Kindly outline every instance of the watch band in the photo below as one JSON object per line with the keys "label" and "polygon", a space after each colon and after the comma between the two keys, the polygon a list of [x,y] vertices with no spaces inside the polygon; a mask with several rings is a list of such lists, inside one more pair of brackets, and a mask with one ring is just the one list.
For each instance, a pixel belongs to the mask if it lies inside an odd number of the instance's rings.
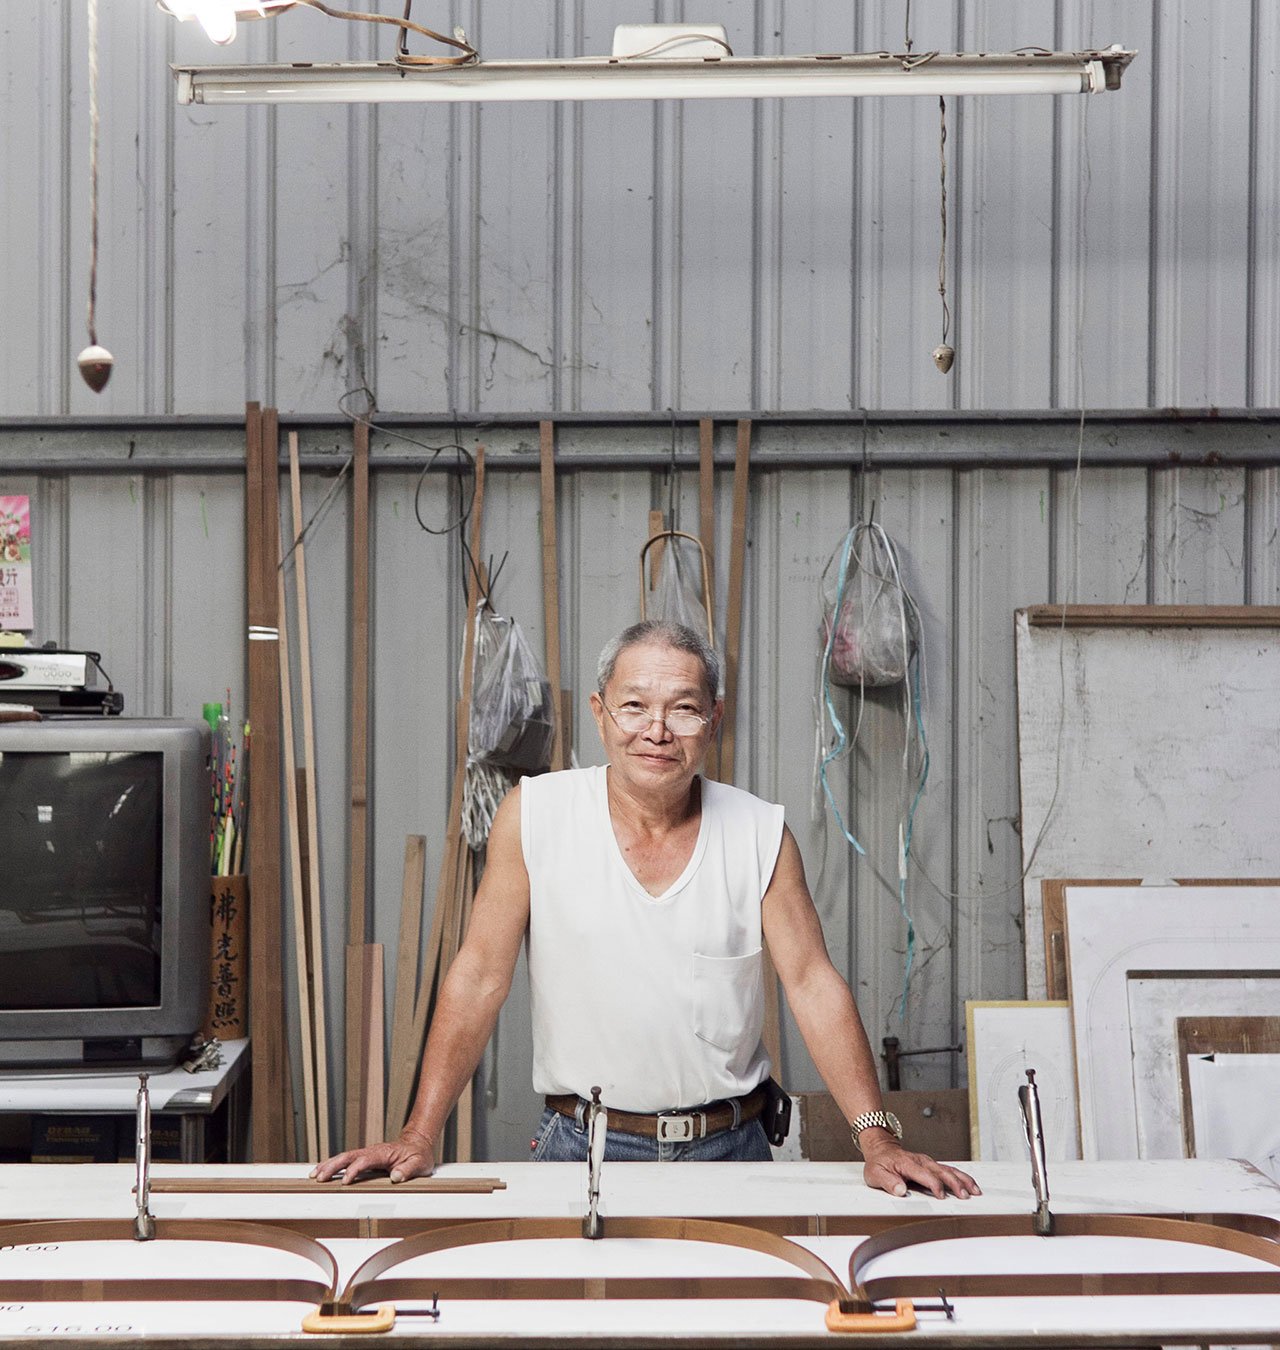
{"label": "watch band", "polygon": [[852,1122],[850,1127],[853,1143],[860,1153],[862,1152],[859,1142],[860,1135],[865,1129],[877,1127],[889,1130],[897,1140],[901,1140],[903,1131],[897,1116],[883,1110],[860,1113]]}

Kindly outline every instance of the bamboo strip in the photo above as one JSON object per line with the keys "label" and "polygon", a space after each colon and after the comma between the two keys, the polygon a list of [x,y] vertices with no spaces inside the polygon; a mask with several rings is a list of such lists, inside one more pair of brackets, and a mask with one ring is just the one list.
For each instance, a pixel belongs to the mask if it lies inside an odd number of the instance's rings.
{"label": "bamboo strip", "polygon": [[303,1060],[302,1067],[305,1155],[307,1161],[314,1163],[321,1159],[318,1138],[312,982],[308,962],[297,788],[297,771],[293,724],[293,702],[291,682],[290,635],[283,571],[278,570],[276,575],[280,634],[278,662],[290,879],[293,926],[293,946],[297,987],[298,1011]]}
{"label": "bamboo strip", "polygon": [[298,433],[290,432],[288,438],[293,543],[300,664],[300,687],[303,726],[307,883],[305,887],[312,1016],[314,1031],[315,1077],[318,1111],[318,1145],[321,1158],[330,1154],[327,1016],[323,957],[324,940],[318,835],[317,782],[309,610],[299,459]]}

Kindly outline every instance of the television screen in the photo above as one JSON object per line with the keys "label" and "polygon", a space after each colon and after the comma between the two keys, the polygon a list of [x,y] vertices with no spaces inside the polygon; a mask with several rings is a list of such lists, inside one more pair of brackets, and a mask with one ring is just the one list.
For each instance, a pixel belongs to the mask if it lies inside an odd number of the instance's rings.
{"label": "television screen", "polygon": [[195,720],[61,717],[40,722],[0,723],[0,1067],[37,1070],[43,1066],[172,1064],[200,1023],[209,1001],[210,915],[210,734],[206,723]]}
{"label": "television screen", "polygon": [[63,1009],[91,1007],[109,1008],[155,1005],[160,1001],[160,929],[163,760],[161,753],[76,751],[43,753],[0,753],[0,856],[7,861],[0,879],[0,1008]]}

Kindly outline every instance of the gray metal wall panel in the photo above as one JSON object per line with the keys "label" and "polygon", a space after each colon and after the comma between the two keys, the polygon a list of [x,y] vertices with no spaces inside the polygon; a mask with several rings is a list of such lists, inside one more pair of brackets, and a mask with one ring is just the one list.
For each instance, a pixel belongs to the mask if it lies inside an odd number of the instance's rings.
{"label": "gray metal wall panel", "polygon": [[[112,384],[96,399],[74,377],[87,278],[87,111],[83,8],[54,0],[29,14],[8,14],[0,89],[5,117],[4,311],[25,317],[3,366],[2,402],[9,412],[232,411],[248,393],[290,410],[329,411],[342,390],[367,381],[385,408],[523,410],[528,408],[1061,406],[1274,405],[1280,335],[1280,268],[1276,254],[1276,24],[1270,7],[1169,0],[1143,7],[1102,0],[1082,11],[1048,1],[913,5],[915,50],[1125,41],[1140,50],[1120,92],[1095,98],[948,100],[955,374],[942,379],[927,360],[941,329],[936,291],[938,122],[932,99],[472,109],[176,108],[167,62],[212,59],[202,35],[146,7],[103,6],[100,335],[118,357]],[[739,51],[902,47],[902,10],[734,2],[723,14]],[[499,8],[476,1],[458,15],[493,55],[607,51],[614,21],[637,17],[622,4]],[[349,58],[387,52],[390,37],[296,11],[269,24],[245,25],[234,55],[248,60]]]}
{"label": "gray metal wall panel", "polygon": [[1155,405],[1230,404],[1245,397],[1248,371],[1247,322],[1250,139],[1249,62],[1251,6],[1207,7],[1179,0],[1159,4],[1155,43],[1157,66],[1153,209],[1152,401]]}

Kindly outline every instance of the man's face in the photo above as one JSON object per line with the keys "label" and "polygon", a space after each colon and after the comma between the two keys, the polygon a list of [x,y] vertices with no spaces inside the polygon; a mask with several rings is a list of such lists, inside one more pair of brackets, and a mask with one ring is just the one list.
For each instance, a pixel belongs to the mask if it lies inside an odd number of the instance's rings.
{"label": "man's face", "polygon": [[[598,692],[591,695],[591,706],[610,765],[635,786],[663,786],[690,780],[700,767],[722,715],[722,703],[711,700],[706,688],[703,666],[696,656],[661,644],[636,644],[621,651],[602,700]],[[709,720],[693,734],[674,735],[665,722],[650,718],[643,730],[631,731],[619,725],[617,718],[647,710],[659,716],[691,712]]]}

